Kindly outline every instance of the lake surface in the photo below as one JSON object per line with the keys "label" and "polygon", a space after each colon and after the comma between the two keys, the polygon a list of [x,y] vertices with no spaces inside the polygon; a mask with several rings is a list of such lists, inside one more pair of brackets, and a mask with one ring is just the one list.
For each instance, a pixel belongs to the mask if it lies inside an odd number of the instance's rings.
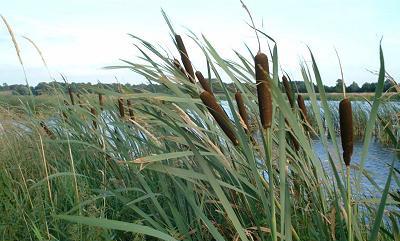
{"label": "lake surface", "polygon": [[[396,152],[392,149],[386,147],[381,144],[377,140],[373,139],[369,144],[368,153],[365,161],[364,168],[370,175],[380,188],[384,188],[390,170],[389,166],[394,158],[396,159],[394,166],[397,168],[400,168],[400,162]],[[315,152],[322,162],[324,167],[330,172],[331,168],[330,164],[328,160],[328,156],[327,151],[330,153],[334,161],[339,160],[334,147],[332,141],[328,141],[328,150],[325,150],[324,146],[320,140],[313,140],[313,146]],[[361,155],[363,144],[362,140],[356,140],[354,143],[354,147],[352,159],[351,165],[352,164],[358,165],[360,163]],[[363,176],[361,184],[364,194],[370,194],[375,196],[376,191],[373,187],[369,180]],[[392,180],[391,187],[396,188],[397,186],[394,180]],[[338,144],[341,150],[340,137],[338,140]],[[354,171],[352,176],[354,178]]]}

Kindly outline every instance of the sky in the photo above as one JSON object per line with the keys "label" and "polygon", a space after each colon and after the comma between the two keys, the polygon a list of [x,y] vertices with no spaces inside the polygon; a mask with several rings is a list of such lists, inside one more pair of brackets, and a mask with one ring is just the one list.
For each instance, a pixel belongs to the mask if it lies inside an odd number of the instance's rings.
{"label": "sky", "polygon": [[[239,0],[204,0],[200,1],[180,0],[57,0],[47,0],[26,1],[0,1],[0,12],[7,20],[13,29],[19,44],[29,83],[33,85],[51,79],[35,49],[23,36],[27,36],[39,46],[49,67],[52,77],[61,80],[60,74],[64,75],[72,82],[116,82],[136,84],[144,82],[144,78],[128,70],[104,70],[106,66],[121,65],[121,59],[137,62],[139,54],[134,45],[135,41],[127,33],[139,36],[154,44],[158,44],[168,49],[174,56],[179,56],[170,37],[168,28],[161,14],[161,8],[168,14],[177,32],[182,35],[190,57],[196,69],[205,71],[206,64],[198,47],[187,35],[189,29],[199,35],[204,34],[222,56],[226,58],[236,60],[232,50],[237,50],[248,56],[244,43],[248,44],[254,53],[258,50],[255,34],[247,24],[250,20]],[[342,63],[345,82],[375,82],[378,77],[368,71],[379,70],[379,45],[381,38],[385,59],[386,69],[397,81],[400,76],[400,66],[398,59],[400,55],[400,0],[307,0],[303,1],[293,0],[244,0],[251,13],[257,26],[277,41],[279,64],[294,80],[301,80],[299,64],[301,60],[309,61],[308,45],[312,51],[318,64],[324,84],[333,86],[341,74],[335,51],[337,49]],[[0,21],[0,83],[15,84],[25,84],[24,76],[13,45],[5,25]],[[261,39],[261,48],[262,52],[268,52],[267,40]]]}

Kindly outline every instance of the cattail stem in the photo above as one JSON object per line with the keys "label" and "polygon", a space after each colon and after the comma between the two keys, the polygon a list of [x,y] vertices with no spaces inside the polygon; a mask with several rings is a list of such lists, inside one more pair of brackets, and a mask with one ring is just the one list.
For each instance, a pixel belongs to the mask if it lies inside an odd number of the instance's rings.
{"label": "cattail stem", "polygon": [[195,74],[200,83],[204,90],[212,94],[213,94],[213,92],[208,82],[204,77],[200,71],[196,71],[196,73]]}
{"label": "cattail stem", "polygon": [[187,72],[189,76],[189,80],[193,83],[194,83],[194,77],[195,79],[194,72],[194,71],[190,60],[186,49],[184,44],[180,35],[175,35],[175,39],[176,41],[177,47],[181,56],[181,59],[186,71]]}
{"label": "cattail stem", "polygon": [[184,69],[181,65],[179,61],[180,60],[178,60],[175,58],[174,57],[173,63],[176,68],[185,76],[187,77],[186,73]]}
{"label": "cattail stem", "polygon": [[271,130],[271,128],[264,129],[263,134],[266,141],[266,158],[268,162],[268,175],[269,189],[270,195],[271,217],[271,229],[272,239],[273,241],[277,241],[277,236],[276,215],[275,203],[274,182],[274,172],[272,156],[272,139]]}
{"label": "cattail stem", "polygon": [[218,124],[234,145],[238,145],[239,143],[237,139],[235,134],[232,129],[231,124],[228,117],[222,108],[217,102],[215,96],[210,93],[206,91],[205,91],[200,94],[200,97],[202,101],[207,107],[214,118]]}
{"label": "cattail stem", "polygon": [[257,90],[258,100],[260,115],[261,122],[264,129],[270,128],[272,123],[272,99],[270,85],[268,78],[269,72],[268,59],[266,55],[260,52],[255,56],[255,68],[256,78]]}
{"label": "cattail stem", "polygon": [[125,117],[124,106],[123,98],[121,96],[118,100],[118,105],[119,109],[120,117],[123,118]]}
{"label": "cattail stem", "polygon": [[134,113],[132,108],[132,104],[130,99],[128,99],[127,102],[128,109],[129,113],[130,119],[134,120]]}
{"label": "cattail stem", "polygon": [[352,229],[352,216],[351,197],[351,190],[350,171],[350,166],[346,166],[347,185],[347,206],[348,228],[348,240],[351,241],[353,240]]}

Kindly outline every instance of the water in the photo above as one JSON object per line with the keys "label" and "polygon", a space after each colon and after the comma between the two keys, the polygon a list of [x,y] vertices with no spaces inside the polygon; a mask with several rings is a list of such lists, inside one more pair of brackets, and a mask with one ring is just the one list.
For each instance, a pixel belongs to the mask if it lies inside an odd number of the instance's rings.
{"label": "water", "polygon": [[[395,151],[382,145],[378,140],[374,139],[369,143],[368,153],[365,161],[364,168],[380,188],[384,188],[390,170],[389,166],[394,158],[396,158],[395,165],[394,163],[395,168],[400,168],[400,163]],[[340,160],[337,155],[334,147],[332,141],[328,141],[328,150],[325,150],[324,146],[320,140],[313,140],[313,147],[315,152],[322,162],[322,163],[326,170],[330,173],[331,167],[328,159],[328,155],[327,151],[330,153],[334,161]],[[353,155],[351,165],[357,165],[360,163],[361,155],[363,144],[362,140],[356,140],[354,143]],[[370,194],[375,197],[376,189],[364,175],[361,181],[361,187],[364,194]],[[393,179],[390,187],[394,189],[398,187]],[[338,140],[339,149],[341,149],[340,137]],[[352,176],[354,178],[354,170]]]}

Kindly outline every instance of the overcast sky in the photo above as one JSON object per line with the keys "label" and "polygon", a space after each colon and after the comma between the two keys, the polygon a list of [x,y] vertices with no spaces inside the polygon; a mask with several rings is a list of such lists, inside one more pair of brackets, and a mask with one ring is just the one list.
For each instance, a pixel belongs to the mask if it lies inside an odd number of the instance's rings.
{"label": "overcast sky", "polygon": [[[253,31],[247,26],[248,16],[241,6],[240,0],[204,0],[200,1],[164,0],[73,0],[63,1],[48,0],[26,1],[13,0],[0,2],[0,12],[8,21],[17,36],[23,60],[27,69],[28,79],[31,84],[49,80],[48,74],[35,50],[22,36],[29,36],[41,49],[53,76],[59,79],[59,73],[66,75],[70,81],[81,82],[115,82],[115,77],[124,83],[128,82],[133,83],[143,82],[143,78],[129,71],[105,70],[101,67],[120,64],[119,58],[136,61],[138,54],[133,45],[134,40],[126,34],[131,33],[142,37],[151,42],[165,46],[178,56],[169,36],[168,28],[162,17],[161,8],[166,11],[180,35],[188,34],[187,27],[197,34],[204,34],[224,57],[233,58],[232,48],[246,53],[243,42],[249,43],[255,53],[257,49],[257,42]],[[379,41],[383,35],[383,47],[387,69],[398,81],[400,74],[400,0],[315,0],[297,1],[247,0],[245,2],[252,13],[257,26],[276,39],[278,43],[279,60],[281,67],[295,79],[300,80],[299,63],[301,58],[309,59],[306,46],[310,46],[317,60],[325,84],[331,85],[341,76],[334,48],[339,52],[344,70],[345,80],[350,82],[355,81],[359,83],[376,81],[376,77],[366,70],[377,70],[379,66]],[[0,83],[24,83],[24,78],[14,48],[4,24],[0,22]],[[196,45],[187,37],[183,37],[196,69],[205,70],[205,64]],[[268,53],[268,48],[263,40],[262,50]]]}

